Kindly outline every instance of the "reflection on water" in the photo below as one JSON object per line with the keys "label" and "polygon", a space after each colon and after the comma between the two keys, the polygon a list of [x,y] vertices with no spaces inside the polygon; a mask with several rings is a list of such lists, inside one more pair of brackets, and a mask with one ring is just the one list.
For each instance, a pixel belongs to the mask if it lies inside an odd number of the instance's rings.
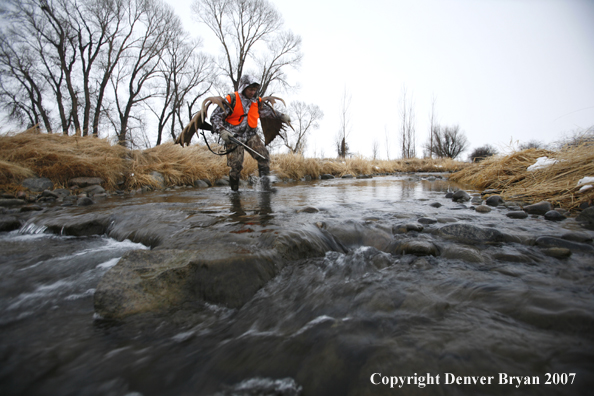
{"label": "reflection on water", "polygon": [[[271,204],[271,196],[274,193],[266,192],[260,192],[254,193],[249,196],[234,192],[229,194],[231,216],[229,218],[234,222],[242,224],[255,222],[262,226],[267,226],[274,217]],[[254,194],[256,197],[256,202],[254,202]],[[244,208],[245,205],[249,213]]]}
{"label": "reflection on water", "polygon": [[[105,236],[78,238],[36,233],[41,228],[30,226],[26,231],[0,234],[0,395],[394,395],[502,394],[535,395],[587,395],[594,384],[594,271],[592,256],[577,252],[568,260],[548,258],[535,246],[520,243],[494,244],[477,253],[498,259],[471,260],[389,254],[368,246],[354,246],[346,253],[330,251],[321,257],[300,260],[290,263],[239,310],[195,301],[160,314],[143,314],[116,323],[103,320],[93,312],[93,292],[102,276],[128,251],[147,247],[126,240],[119,242]],[[371,179],[318,181],[310,183],[278,184],[275,194],[244,188],[235,194],[227,188],[193,189],[151,193],[130,198],[108,200],[93,208],[71,208],[70,216],[85,213],[115,213],[121,224],[109,228],[113,235],[125,240],[126,225],[133,224],[164,237],[198,230],[221,238],[249,227],[254,230],[310,227],[317,222],[326,222],[339,231],[364,230],[368,222],[391,231],[392,225],[415,222],[422,216],[447,216],[461,223],[490,224],[507,232],[524,235],[558,234],[577,225],[547,222],[542,219],[510,220],[497,210],[480,215],[443,198],[445,191],[453,186],[446,181],[388,177]],[[440,375],[443,383],[446,373],[462,376],[530,376],[540,378],[541,386],[468,385],[406,386],[399,390],[369,382],[374,372],[386,376]],[[574,385],[542,385],[548,373],[576,373]],[[429,232],[392,236],[434,242],[442,247],[452,247]],[[439,210],[428,205],[435,200],[443,204]],[[318,211],[299,210],[313,205]]]}

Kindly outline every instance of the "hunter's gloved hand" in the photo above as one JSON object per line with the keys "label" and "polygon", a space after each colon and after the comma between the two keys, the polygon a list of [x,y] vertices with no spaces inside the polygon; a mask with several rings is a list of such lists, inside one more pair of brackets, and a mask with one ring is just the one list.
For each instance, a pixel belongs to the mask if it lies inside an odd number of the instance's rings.
{"label": "hunter's gloved hand", "polygon": [[289,115],[285,114],[282,114],[281,118],[280,116],[280,119],[282,122],[290,125],[291,121]]}
{"label": "hunter's gloved hand", "polygon": [[231,142],[230,137],[234,137],[233,136],[230,132],[225,129],[221,129],[221,130],[219,133],[220,137],[226,142],[224,143],[230,144]]}

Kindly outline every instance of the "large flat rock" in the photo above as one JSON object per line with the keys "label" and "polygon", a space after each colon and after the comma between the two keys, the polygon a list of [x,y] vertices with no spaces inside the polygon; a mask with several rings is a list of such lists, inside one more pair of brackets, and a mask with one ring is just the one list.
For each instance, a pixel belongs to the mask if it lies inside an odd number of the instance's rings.
{"label": "large flat rock", "polygon": [[282,259],[270,252],[252,252],[245,249],[234,251],[227,246],[211,247],[207,251],[189,250],[139,250],[127,252],[118,263],[105,274],[95,291],[94,302],[96,312],[106,319],[121,319],[133,314],[162,310],[188,302],[203,301],[235,308],[244,305],[268,281],[277,274],[283,265]]}

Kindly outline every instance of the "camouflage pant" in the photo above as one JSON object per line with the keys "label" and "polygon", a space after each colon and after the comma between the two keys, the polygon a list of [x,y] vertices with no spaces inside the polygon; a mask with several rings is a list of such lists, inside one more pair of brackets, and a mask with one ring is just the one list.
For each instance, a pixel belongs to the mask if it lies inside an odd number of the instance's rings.
{"label": "camouflage pant", "polygon": [[[264,159],[248,151],[248,153],[258,162],[259,176],[269,175],[269,162],[270,164],[269,154],[264,144],[257,134],[247,140],[246,145],[262,155],[267,159]],[[240,174],[243,168],[244,153],[245,149],[241,146],[238,146],[237,148],[227,155],[227,165],[231,168],[229,174],[230,178],[236,179],[240,179]],[[234,148],[236,144],[227,144],[226,147],[227,150]]]}

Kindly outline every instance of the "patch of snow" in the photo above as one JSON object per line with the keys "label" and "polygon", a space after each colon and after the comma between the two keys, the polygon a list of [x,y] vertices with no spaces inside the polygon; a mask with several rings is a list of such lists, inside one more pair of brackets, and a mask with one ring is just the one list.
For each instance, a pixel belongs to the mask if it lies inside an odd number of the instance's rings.
{"label": "patch of snow", "polygon": [[537,158],[536,163],[532,165],[527,168],[528,171],[534,171],[540,169],[545,168],[558,162],[558,160],[554,159],[549,159],[549,158],[545,156],[546,157],[541,157]]}
{"label": "patch of snow", "polygon": [[579,186],[585,184],[594,183],[594,177],[584,177],[578,181],[577,186]]}

